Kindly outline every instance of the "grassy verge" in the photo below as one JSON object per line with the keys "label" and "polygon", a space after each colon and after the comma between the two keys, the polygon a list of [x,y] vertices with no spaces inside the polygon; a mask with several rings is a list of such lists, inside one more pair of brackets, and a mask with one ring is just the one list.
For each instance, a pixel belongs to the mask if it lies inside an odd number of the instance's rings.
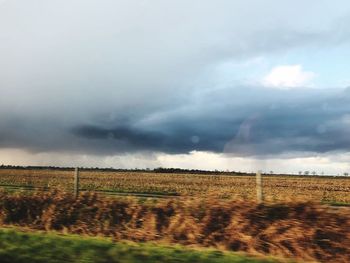
{"label": "grassy verge", "polygon": [[277,260],[269,258],[254,258],[230,252],[223,252],[216,250],[203,249],[199,250],[187,248],[180,246],[169,246],[157,245],[150,243],[132,243],[121,242],[115,243],[105,238],[94,238],[71,235],[63,235],[29,232],[23,232],[13,229],[0,229],[0,258],[2,263],[35,263],[82,262],[100,263],[105,262],[112,263],[116,262],[120,263],[135,262],[149,263],[164,262],[170,263],[175,262],[179,263],[184,262],[196,263],[194,262],[210,263],[223,262],[221,263],[242,262],[260,263],[267,262],[277,262]]}

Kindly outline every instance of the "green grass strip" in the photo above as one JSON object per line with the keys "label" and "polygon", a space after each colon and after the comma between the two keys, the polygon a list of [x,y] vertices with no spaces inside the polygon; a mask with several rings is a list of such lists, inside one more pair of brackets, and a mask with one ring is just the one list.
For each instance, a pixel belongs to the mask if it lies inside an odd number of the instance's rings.
{"label": "green grass strip", "polygon": [[113,263],[158,263],[156,262],[177,263],[187,262],[196,263],[229,263],[250,262],[248,263],[279,262],[275,259],[269,258],[256,258],[250,257],[237,253],[225,252],[209,249],[192,249],[177,245],[175,246],[168,246],[149,243],[114,242],[105,238],[94,238],[71,235],[61,235],[49,233],[36,232],[23,232],[13,229],[0,229],[0,262],[5,263],[56,263],[60,262]]}

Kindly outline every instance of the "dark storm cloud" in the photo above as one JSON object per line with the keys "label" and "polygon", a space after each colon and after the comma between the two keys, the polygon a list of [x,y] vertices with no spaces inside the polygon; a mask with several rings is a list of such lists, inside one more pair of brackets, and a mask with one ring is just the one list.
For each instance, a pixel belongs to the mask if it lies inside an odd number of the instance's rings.
{"label": "dark storm cloud", "polygon": [[[340,92],[315,90],[306,92],[296,91],[264,91],[260,88],[245,88],[249,91],[239,94],[240,104],[230,100],[235,97],[230,89],[218,93],[214,92],[209,96],[214,101],[210,101],[206,98],[196,105],[188,105],[172,113],[152,112],[123,124],[119,126],[107,125],[78,125],[72,129],[71,133],[80,138],[85,150],[97,150],[93,147],[89,149],[88,145],[104,145],[98,151],[114,152],[125,151],[151,151],[173,153],[186,153],[193,150],[200,150],[218,152],[239,155],[257,155],[276,154],[292,152],[311,152],[322,153],[332,151],[350,150],[350,140],[347,135],[350,130],[350,116],[348,107],[350,99],[345,90]],[[270,98],[259,102],[259,97],[263,93]],[[162,115],[162,117],[152,121],[152,116]],[[224,106],[218,107],[218,100]],[[299,98],[303,92],[304,99]]]}
{"label": "dark storm cloud", "polygon": [[100,154],[100,155],[142,151],[147,152],[185,153],[195,150],[218,152],[243,156],[260,155],[273,155],[282,153],[299,152],[322,153],[332,151],[350,151],[350,140],[348,134],[350,130],[350,116],[349,112],[350,95],[348,90],[272,90],[259,87],[255,88],[242,87],[214,90],[196,98],[196,102],[192,99],[184,100],[183,104],[173,105],[168,111],[163,108],[150,110],[135,114],[102,113],[86,122],[81,120],[66,126],[47,119],[28,120],[19,118],[7,120],[0,132],[0,143],[1,147],[23,148],[37,152],[44,151],[70,151]]}

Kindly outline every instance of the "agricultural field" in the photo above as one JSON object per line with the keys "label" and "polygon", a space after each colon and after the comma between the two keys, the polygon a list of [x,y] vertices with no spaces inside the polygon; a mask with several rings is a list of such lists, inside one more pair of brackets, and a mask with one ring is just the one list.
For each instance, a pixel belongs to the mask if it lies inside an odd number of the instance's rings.
{"label": "agricultural field", "polygon": [[[149,194],[172,195],[183,197],[192,197],[197,198],[206,197],[221,198],[235,200],[252,200],[256,199],[255,177],[246,175],[218,175],[157,173],[149,172],[108,172],[84,170],[80,172],[80,188],[85,191],[102,191],[128,193],[144,193]],[[263,188],[265,200],[270,202],[293,201],[307,201],[326,202],[343,204],[350,203],[350,177],[293,176],[281,175],[263,175]],[[69,191],[73,190],[73,171],[55,170],[9,169],[0,169],[0,183],[3,187],[20,186],[28,186],[39,187]]]}

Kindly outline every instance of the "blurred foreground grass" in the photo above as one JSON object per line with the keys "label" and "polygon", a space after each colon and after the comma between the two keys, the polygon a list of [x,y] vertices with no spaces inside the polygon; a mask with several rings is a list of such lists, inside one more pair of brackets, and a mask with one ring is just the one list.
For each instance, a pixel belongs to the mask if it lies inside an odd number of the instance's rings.
{"label": "blurred foreground grass", "polygon": [[269,258],[254,258],[239,254],[228,252],[223,252],[216,250],[203,249],[199,250],[187,248],[180,246],[167,246],[148,243],[113,242],[105,238],[95,238],[70,235],[63,235],[29,232],[23,232],[13,229],[0,229],[0,258],[2,263],[29,263],[33,262],[37,263],[80,262],[89,262],[100,263],[105,262],[112,263],[116,262],[120,263],[137,262],[148,263],[165,262],[169,263],[174,262],[189,262],[193,263],[198,262],[208,263],[249,262],[254,263],[273,262],[277,262],[277,260]]}

